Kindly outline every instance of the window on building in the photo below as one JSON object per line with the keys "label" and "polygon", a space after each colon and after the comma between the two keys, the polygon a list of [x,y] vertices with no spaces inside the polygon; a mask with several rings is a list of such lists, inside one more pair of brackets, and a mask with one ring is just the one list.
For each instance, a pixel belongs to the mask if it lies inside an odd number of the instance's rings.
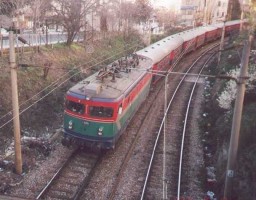
{"label": "window on building", "polygon": [[189,10],[187,12],[188,15],[192,15],[193,13],[193,11]]}

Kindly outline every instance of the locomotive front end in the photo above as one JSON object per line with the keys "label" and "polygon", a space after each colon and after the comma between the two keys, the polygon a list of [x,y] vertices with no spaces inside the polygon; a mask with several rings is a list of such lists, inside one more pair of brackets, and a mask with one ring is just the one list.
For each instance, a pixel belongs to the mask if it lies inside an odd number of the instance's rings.
{"label": "locomotive front end", "polygon": [[115,141],[116,130],[114,120],[114,104],[100,103],[95,104],[93,101],[84,99],[85,100],[77,99],[71,96],[67,96],[65,104],[64,125],[64,136],[62,141],[63,145],[68,146],[72,145],[79,146],[90,146],[97,147],[105,149],[113,148]]}

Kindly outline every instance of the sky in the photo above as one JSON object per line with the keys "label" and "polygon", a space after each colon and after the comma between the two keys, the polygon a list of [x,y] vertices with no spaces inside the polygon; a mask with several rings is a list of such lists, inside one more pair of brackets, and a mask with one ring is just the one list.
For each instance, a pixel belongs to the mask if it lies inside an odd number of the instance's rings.
{"label": "sky", "polygon": [[151,0],[151,2],[154,6],[159,7],[159,6],[168,7],[166,8],[174,7],[178,9],[180,6],[180,0]]}

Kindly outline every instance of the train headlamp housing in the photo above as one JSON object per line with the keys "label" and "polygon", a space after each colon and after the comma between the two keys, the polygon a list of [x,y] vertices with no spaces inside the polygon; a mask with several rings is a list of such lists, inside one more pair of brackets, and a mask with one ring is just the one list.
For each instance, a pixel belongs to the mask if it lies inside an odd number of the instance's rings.
{"label": "train headlamp housing", "polygon": [[98,131],[98,135],[101,136],[103,135],[103,127],[99,127]]}
{"label": "train headlamp housing", "polygon": [[71,130],[73,127],[73,121],[71,119],[68,123],[68,128]]}

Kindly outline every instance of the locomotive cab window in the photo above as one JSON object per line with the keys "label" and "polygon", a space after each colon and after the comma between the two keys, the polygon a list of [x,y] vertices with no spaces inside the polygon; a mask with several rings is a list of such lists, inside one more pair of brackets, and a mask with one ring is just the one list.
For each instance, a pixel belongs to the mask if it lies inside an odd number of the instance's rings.
{"label": "locomotive cab window", "polygon": [[66,104],[65,102],[66,108],[67,110],[80,114],[84,114],[85,110],[85,105],[83,105],[83,104],[72,101],[66,100]]}
{"label": "locomotive cab window", "polygon": [[91,106],[89,107],[90,115],[90,116],[97,117],[109,118],[113,117],[113,108],[109,107],[103,107]]}

